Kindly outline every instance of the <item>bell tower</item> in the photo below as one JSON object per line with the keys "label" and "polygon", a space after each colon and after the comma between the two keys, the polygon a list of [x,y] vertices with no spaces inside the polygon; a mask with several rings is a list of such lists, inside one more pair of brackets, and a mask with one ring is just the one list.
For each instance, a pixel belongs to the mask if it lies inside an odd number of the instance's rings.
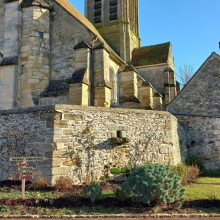
{"label": "bell tower", "polygon": [[106,41],[115,51],[119,56],[127,62],[130,62],[133,49],[141,46],[141,41],[139,33],[139,0],[85,0],[85,15],[94,25]]}

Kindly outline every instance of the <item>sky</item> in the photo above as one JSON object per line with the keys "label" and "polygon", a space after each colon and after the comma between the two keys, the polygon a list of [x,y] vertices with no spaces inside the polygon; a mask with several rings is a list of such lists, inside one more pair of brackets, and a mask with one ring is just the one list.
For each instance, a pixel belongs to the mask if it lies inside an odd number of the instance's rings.
{"label": "sky", "polygon": [[[176,69],[177,73],[179,67],[186,63],[194,66],[194,71],[198,70],[203,63],[211,54],[213,52],[219,53],[220,31],[220,0],[139,0],[140,18],[140,33],[142,40],[142,46],[145,46],[163,43],[171,41],[172,45]],[[84,0],[70,0],[77,9],[84,15]]]}

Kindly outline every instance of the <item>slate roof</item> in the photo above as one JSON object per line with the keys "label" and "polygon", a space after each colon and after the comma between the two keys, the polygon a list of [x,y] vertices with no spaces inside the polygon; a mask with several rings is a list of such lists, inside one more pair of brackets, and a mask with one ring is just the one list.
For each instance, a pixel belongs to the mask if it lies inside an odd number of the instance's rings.
{"label": "slate roof", "polygon": [[133,54],[132,60],[134,66],[141,66],[157,64],[163,63],[167,63],[168,60],[169,50],[171,43],[169,42],[161,44],[142,47],[134,49]]}
{"label": "slate roof", "polygon": [[133,95],[133,96],[126,97],[124,96],[125,97],[120,97],[120,98],[119,102],[122,103],[129,102],[133,102],[140,103],[140,101],[137,97]]}
{"label": "slate roof", "polygon": [[86,69],[81,69],[76,71],[75,71],[69,81],[69,84],[80,83],[84,82],[84,78],[86,71]]}
{"label": "slate roof", "polygon": [[12,65],[16,63],[17,59],[17,56],[12,56],[10,57],[3,57],[0,63],[0,66],[8,65]]}
{"label": "slate roof", "polygon": [[69,91],[69,85],[68,83],[69,79],[65,79],[67,80],[51,80],[49,83],[49,84],[45,90],[41,93],[41,97],[57,96],[61,94],[68,93]]}
{"label": "slate roof", "polygon": [[23,0],[22,4],[21,2],[21,7],[25,7],[36,6],[41,6],[41,7],[50,9],[50,5],[46,2],[43,0]]}
{"label": "slate roof", "polygon": [[91,48],[88,42],[87,42],[83,40],[84,41],[82,41],[77,44],[76,43],[76,47],[75,45],[73,49],[77,50],[75,49],[87,48]]}

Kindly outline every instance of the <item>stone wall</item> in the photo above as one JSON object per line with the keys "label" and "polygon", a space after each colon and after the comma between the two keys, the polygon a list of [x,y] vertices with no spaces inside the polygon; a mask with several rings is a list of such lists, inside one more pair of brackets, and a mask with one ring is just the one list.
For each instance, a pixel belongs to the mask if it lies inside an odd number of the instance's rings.
{"label": "stone wall", "polygon": [[10,65],[6,66],[0,66],[0,109],[9,109],[14,108],[14,98],[15,80],[15,65]]}
{"label": "stone wall", "polygon": [[187,136],[186,140],[186,144],[188,151],[188,155],[196,155],[202,158],[206,169],[219,169],[220,167],[220,115],[217,117],[205,115],[193,114],[179,114],[175,115],[180,123],[184,125],[185,131]]}
{"label": "stone wall", "polygon": [[201,67],[195,74],[193,77],[183,89],[177,97],[171,102],[167,108],[169,112],[174,113],[192,113],[209,114],[213,114],[220,115],[220,92],[219,88],[220,78],[220,58],[217,54],[213,53],[205,62]]}
{"label": "stone wall", "polygon": [[49,82],[50,66],[50,60],[49,62],[50,54],[50,13],[49,9],[42,8],[37,6],[27,7],[22,8],[22,19],[23,17],[22,34],[21,57],[22,73],[20,77],[21,96],[20,97],[20,106],[25,107],[38,105],[38,100],[41,92],[45,89]]}
{"label": "stone wall", "polygon": [[[74,179],[75,183],[85,182],[89,179],[98,179],[102,176],[111,175],[109,170],[114,167],[128,167],[138,165],[149,161],[152,162],[176,164],[181,162],[181,158],[180,141],[177,132],[178,124],[176,118],[167,112],[136,110],[115,109],[111,108],[92,107],[88,107],[65,105],[56,105],[54,106],[48,106],[4,111],[0,111],[0,131],[1,163],[4,163],[0,170],[1,179],[8,178],[7,173],[1,170],[9,167],[7,151],[7,148],[2,149],[3,146],[13,146],[16,135],[20,137],[18,144],[19,148],[16,152],[17,156],[25,155],[40,156],[46,156],[49,158],[47,161],[29,164],[27,165],[34,166],[46,176],[54,183],[56,178],[63,175],[67,175]],[[6,140],[5,135],[11,137]]]}
{"label": "stone wall", "polygon": [[18,72],[20,73],[19,62],[19,52],[21,28],[21,23],[22,17],[21,13],[19,9],[19,1],[8,1],[5,4],[3,0],[0,3],[0,52],[3,56],[2,60],[4,64],[1,64],[0,69],[0,92],[1,90],[0,99],[0,109],[4,109],[13,108],[17,106],[17,97],[19,97],[19,85]]}
{"label": "stone wall", "polygon": [[4,41],[4,24],[3,26],[4,22],[4,6],[3,1],[5,0],[0,0],[0,22],[1,26],[0,31],[0,53],[2,49],[3,51]]}
{"label": "stone wall", "polygon": [[0,29],[3,29],[4,31],[4,48],[1,52],[4,56],[5,57],[16,56],[18,55],[19,39],[19,34],[22,16],[20,11],[19,10],[19,1],[15,1],[4,4],[4,23],[1,23],[1,27]]}
{"label": "stone wall", "polygon": [[73,72],[75,72],[75,52],[73,48],[75,45],[83,40],[90,42],[94,38],[94,34],[79,21],[65,10],[61,6],[54,2],[53,5],[53,10],[51,28],[51,67],[52,79],[56,80],[59,79],[65,79],[72,76]]}
{"label": "stone wall", "polygon": [[136,68],[141,76],[146,80],[150,82],[155,89],[161,94],[163,95],[165,94],[164,87],[165,81],[165,77],[164,70],[169,66],[166,64],[162,64],[157,65],[152,65],[148,66],[136,67]]}

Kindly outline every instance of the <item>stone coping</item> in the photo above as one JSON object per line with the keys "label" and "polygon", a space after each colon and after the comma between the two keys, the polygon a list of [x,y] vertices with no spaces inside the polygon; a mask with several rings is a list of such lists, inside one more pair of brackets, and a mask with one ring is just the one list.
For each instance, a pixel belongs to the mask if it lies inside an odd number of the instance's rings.
{"label": "stone coping", "polygon": [[209,117],[220,118],[220,115],[205,114],[195,113],[176,113],[170,112],[171,114],[176,115],[190,116],[205,117]]}
{"label": "stone coping", "polygon": [[129,109],[117,108],[97,107],[90,106],[70,105],[58,104],[56,105],[39,106],[35,107],[21,108],[5,110],[0,110],[0,116],[3,115],[18,114],[35,112],[44,111],[56,111],[60,112],[62,109],[65,113],[65,110],[69,111],[70,110],[78,110],[93,111],[119,113],[130,113],[141,114],[152,115],[159,114],[157,115],[172,117],[174,120],[176,117],[166,111],[144,110],[138,109]]}
{"label": "stone coping", "polygon": [[194,213],[196,214],[142,214],[125,214],[105,215],[71,215],[55,216],[41,215],[43,216],[37,215],[7,215],[0,215],[0,219],[2,218],[6,219],[7,218],[20,218],[18,219],[24,218],[31,219],[35,218],[36,219],[40,218],[42,219],[53,218],[57,219],[64,218],[98,218],[115,218],[113,219],[122,218],[126,219],[129,218],[153,218],[151,219],[159,218],[163,219],[164,218],[176,219],[177,218],[201,218],[207,218],[220,217],[220,214],[200,214]]}

